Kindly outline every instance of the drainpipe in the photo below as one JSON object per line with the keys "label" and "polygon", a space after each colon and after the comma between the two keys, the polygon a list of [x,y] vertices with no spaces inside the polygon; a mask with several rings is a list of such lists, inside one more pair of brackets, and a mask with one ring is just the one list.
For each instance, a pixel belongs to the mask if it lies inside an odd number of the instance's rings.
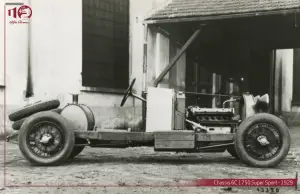
{"label": "drainpipe", "polygon": [[[33,89],[32,72],[31,55],[31,23],[29,20],[28,27],[28,59],[27,76],[27,83],[25,93],[25,98],[28,98],[33,97]],[[31,6],[31,0],[28,0],[28,5]]]}

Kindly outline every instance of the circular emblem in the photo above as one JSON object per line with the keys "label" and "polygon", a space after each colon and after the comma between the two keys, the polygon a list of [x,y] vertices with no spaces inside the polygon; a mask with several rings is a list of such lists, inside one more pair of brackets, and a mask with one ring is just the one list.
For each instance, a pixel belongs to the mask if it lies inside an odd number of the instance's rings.
{"label": "circular emblem", "polygon": [[31,18],[32,15],[32,11],[31,7],[27,5],[24,5],[20,7],[19,6],[18,13],[19,18],[23,19],[27,19]]}

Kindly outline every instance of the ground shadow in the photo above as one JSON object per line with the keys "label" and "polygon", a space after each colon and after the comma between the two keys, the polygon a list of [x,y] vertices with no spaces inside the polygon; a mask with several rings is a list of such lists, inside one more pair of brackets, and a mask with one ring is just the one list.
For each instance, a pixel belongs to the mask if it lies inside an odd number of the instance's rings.
{"label": "ground shadow", "polygon": [[225,157],[219,156],[216,157],[201,155],[201,157],[193,155],[192,156],[186,155],[183,156],[179,155],[145,155],[131,156],[127,157],[125,156],[103,155],[99,155],[93,154],[88,156],[88,157],[84,155],[80,155],[73,159],[69,161],[69,165],[87,164],[106,163],[120,163],[125,164],[123,163],[138,164],[157,164],[176,165],[199,164],[210,164],[214,163],[219,164],[240,164],[241,162],[234,158],[229,156]]}

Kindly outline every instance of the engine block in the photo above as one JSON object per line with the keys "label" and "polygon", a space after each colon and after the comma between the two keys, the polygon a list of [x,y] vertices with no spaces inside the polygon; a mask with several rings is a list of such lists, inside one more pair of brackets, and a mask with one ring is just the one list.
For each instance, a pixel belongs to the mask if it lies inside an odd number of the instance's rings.
{"label": "engine block", "polygon": [[234,108],[201,108],[197,106],[192,106],[188,107],[188,110],[192,112],[194,114],[219,114],[234,115]]}
{"label": "engine block", "polygon": [[234,109],[232,108],[206,108],[192,107],[188,107],[187,112],[187,118],[193,119],[194,121],[199,122],[204,122],[209,121],[207,122],[214,121],[231,121],[234,116]]}
{"label": "engine block", "polygon": [[202,108],[195,106],[187,107],[186,118],[191,121],[199,124],[205,127],[206,127],[208,133],[230,133],[234,130],[237,125],[239,119],[235,119],[234,110],[233,108]]}

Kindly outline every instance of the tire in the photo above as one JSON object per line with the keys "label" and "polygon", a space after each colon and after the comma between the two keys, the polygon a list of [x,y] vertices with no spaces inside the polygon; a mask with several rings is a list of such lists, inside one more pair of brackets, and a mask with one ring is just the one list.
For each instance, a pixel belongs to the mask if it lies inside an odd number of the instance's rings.
{"label": "tire", "polygon": [[227,152],[233,157],[238,160],[240,159],[236,151],[234,146],[227,148]]}
{"label": "tire", "polygon": [[[72,159],[78,155],[84,150],[85,146],[74,146],[74,147],[69,157],[69,159]],[[86,142],[86,140],[77,138],[75,140],[75,144],[85,144]]]}
{"label": "tire", "polygon": [[84,150],[85,146],[74,146],[74,147],[70,156],[69,155],[69,159],[73,159],[74,158],[78,155]]}
{"label": "tire", "polygon": [[[273,115],[265,113],[261,113],[251,116],[244,120],[238,128],[235,139],[235,148],[238,155],[241,160],[250,166],[254,167],[265,168],[270,168],[275,167],[284,160],[288,153],[290,148],[291,140],[289,129],[283,121],[277,117]],[[277,135],[280,140],[280,143],[277,150],[273,156],[267,159],[262,160],[257,158],[252,154],[249,153],[249,149],[256,151],[260,148],[267,145],[262,145],[262,142],[257,141],[262,135],[266,129],[276,131],[278,135]],[[248,138],[252,136],[246,134],[252,132],[250,131],[259,130],[260,135],[257,139],[255,136],[254,141],[256,147],[251,147],[249,143],[247,150],[245,144]],[[272,143],[270,135],[266,137],[268,143],[267,146]],[[278,139],[272,142],[276,142],[277,144]],[[262,125],[264,126],[259,126],[259,124]],[[263,149],[267,150],[266,148]]]}
{"label": "tire", "polygon": [[12,124],[12,128],[15,130],[20,130],[21,127],[24,122],[27,118],[26,118],[19,120],[15,122]]}
{"label": "tire", "polygon": [[27,107],[25,107],[19,110],[14,112],[9,115],[9,119],[12,121],[17,121],[32,115],[33,114],[42,111],[47,111],[49,110],[58,108],[60,105],[60,104],[59,100],[48,100],[50,101],[39,102],[31,105]]}
{"label": "tire", "polygon": [[[15,130],[19,130],[24,122],[28,117],[24,118],[20,120],[16,121],[12,124],[12,128]],[[51,111],[58,113],[59,114],[60,114],[62,110],[63,109],[55,109]]]}
{"label": "tire", "polygon": [[[58,165],[62,163],[67,160],[71,153],[73,149],[75,141],[75,137],[73,131],[69,128],[71,127],[68,121],[58,114],[50,111],[46,111],[48,112],[43,112],[37,113],[33,115],[26,119],[21,128],[19,134],[19,148],[23,156],[31,163],[35,165],[47,166]],[[58,149],[53,142],[51,146],[56,149],[52,149],[53,155],[49,156],[41,156],[37,154],[39,153],[34,153],[33,148],[40,151],[37,146],[30,146],[29,143],[32,145],[43,145],[43,143],[50,143],[48,138],[48,142],[44,142],[36,141],[38,135],[43,136],[38,133],[44,132],[42,130],[34,135],[32,138],[30,143],[29,141],[29,137],[32,131],[41,129],[40,124],[47,124],[47,129],[49,125],[55,126],[46,133],[50,134],[54,130],[58,131],[60,135],[60,139],[55,136],[55,143],[61,147]],[[47,149],[51,149],[50,145]],[[38,137],[40,140],[42,139]]]}

